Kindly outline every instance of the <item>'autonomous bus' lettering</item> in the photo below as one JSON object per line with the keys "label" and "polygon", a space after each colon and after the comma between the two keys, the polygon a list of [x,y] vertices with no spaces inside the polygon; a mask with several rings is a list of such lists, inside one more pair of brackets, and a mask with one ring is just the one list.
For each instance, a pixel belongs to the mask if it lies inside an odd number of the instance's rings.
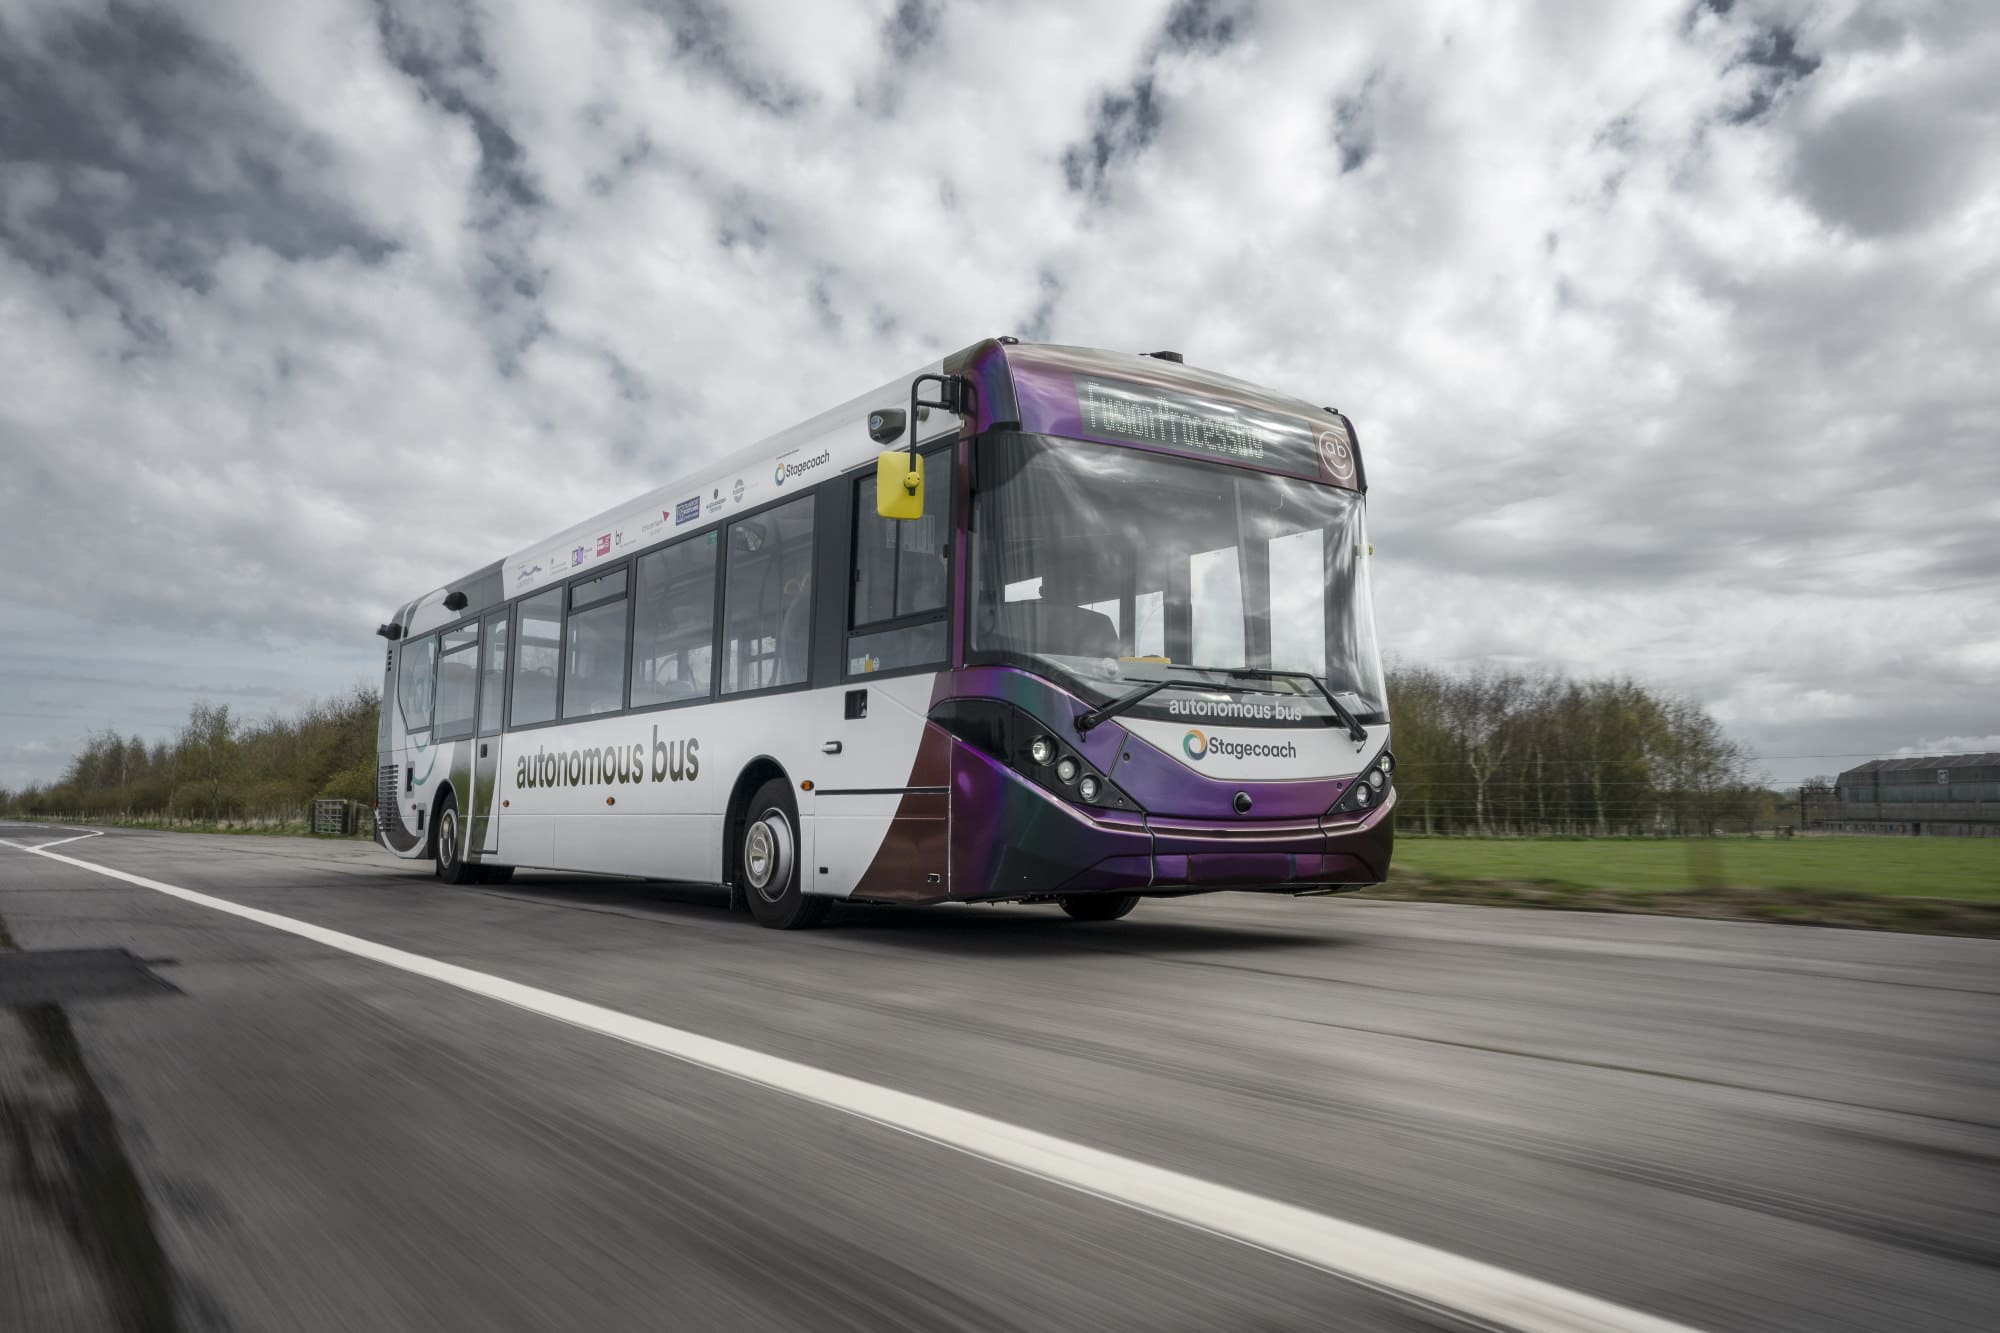
{"label": "'autonomous bus' lettering", "polygon": [[539,746],[533,755],[522,755],[517,761],[516,788],[547,788],[625,783],[694,781],[700,770],[697,739],[661,740],[657,725],[652,730],[650,757],[645,742],[551,751]]}

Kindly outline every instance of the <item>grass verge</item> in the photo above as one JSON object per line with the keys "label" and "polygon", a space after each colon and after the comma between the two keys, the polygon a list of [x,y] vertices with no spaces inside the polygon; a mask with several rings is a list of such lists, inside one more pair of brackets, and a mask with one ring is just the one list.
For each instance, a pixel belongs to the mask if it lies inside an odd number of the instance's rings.
{"label": "grass verge", "polygon": [[1842,837],[1672,840],[1466,839],[1399,838],[1390,882],[1363,895],[1385,899],[1655,914],[2000,937],[2000,840]]}

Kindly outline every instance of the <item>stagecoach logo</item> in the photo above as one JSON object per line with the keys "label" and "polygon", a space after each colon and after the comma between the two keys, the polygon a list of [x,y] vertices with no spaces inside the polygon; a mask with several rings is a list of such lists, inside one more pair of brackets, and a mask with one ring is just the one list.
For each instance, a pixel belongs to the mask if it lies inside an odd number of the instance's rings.
{"label": "stagecoach logo", "polygon": [[650,752],[646,742],[552,751],[539,747],[533,755],[522,755],[517,759],[516,789],[545,788],[696,780],[700,770],[697,739],[661,740],[658,726],[652,728]]}
{"label": "stagecoach logo", "polygon": [[781,459],[777,462],[774,472],[774,482],[780,486],[784,485],[787,481],[830,462],[830,451],[824,450],[816,455],[794,463]]}
{"label": "stagecoach logo", "polygon": [[1344,427],[1337,425],[1320,432],[1317,438],[1318,455],[1322,465],[1331,476],[1340,481],[1352,481],[1354,474],[1354,461],[1351,442]]}
{"label": "stagecoach logo", "polygon": [[1298,753],[1295,743],[1241,742],[1218,736],[1212,737],[1199,729],[1190,729],[1183,738],[1183,751],[1191,759],[1200,761],[1211,756],[1228,759],[1270,758],[1287,759],[1296,758]]}
{"label": "stagecoach logo", "polygon": [[746,490],[746,484],[742,478],[738,478],[734,483],[732,491],[732,495],[734,500],[739,502],[743,500]]}
{"label": "stagecoach logo", "polygon": [[[677,502],[671,517],[676,526],[698,520],[701,513],[701,502],[698,495]],[[669,516],[664,511],[662,512],[663,519]]]}

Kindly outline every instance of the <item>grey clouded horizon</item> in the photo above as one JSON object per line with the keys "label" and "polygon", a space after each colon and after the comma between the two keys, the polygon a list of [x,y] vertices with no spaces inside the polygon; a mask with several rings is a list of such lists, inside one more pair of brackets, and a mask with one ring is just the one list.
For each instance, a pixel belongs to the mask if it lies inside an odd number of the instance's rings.
{"label": "grey clouded horizon", "polygon": [[2000,18],[1983,3],[1376,4],[750,3],[662,0],[577,4],[0,0],[0,516],[12,563],[0,603],[0,786],[51,777],[91,730],[167,734],[197,694],[254,716],[380,676],[375,626],[395,604],[955,348],[996,333],[1141,351],[1157,348],[1348,412],[1368,457],[1381,636],[1397,659],[1632,675],[1705,705],[1783,781],[1845,766],[1832,756],[2000,746]]}

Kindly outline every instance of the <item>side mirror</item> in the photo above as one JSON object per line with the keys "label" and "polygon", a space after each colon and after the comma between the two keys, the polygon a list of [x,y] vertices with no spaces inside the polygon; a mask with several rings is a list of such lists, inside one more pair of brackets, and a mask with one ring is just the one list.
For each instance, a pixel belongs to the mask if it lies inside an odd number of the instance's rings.
{"label": "side mirror", "polygon": [[890,450],[879,453],[876,476],[877,512],[879,516],[895,520],[913,520],[922,518],[924,513],[923,457],[904,450]]}

